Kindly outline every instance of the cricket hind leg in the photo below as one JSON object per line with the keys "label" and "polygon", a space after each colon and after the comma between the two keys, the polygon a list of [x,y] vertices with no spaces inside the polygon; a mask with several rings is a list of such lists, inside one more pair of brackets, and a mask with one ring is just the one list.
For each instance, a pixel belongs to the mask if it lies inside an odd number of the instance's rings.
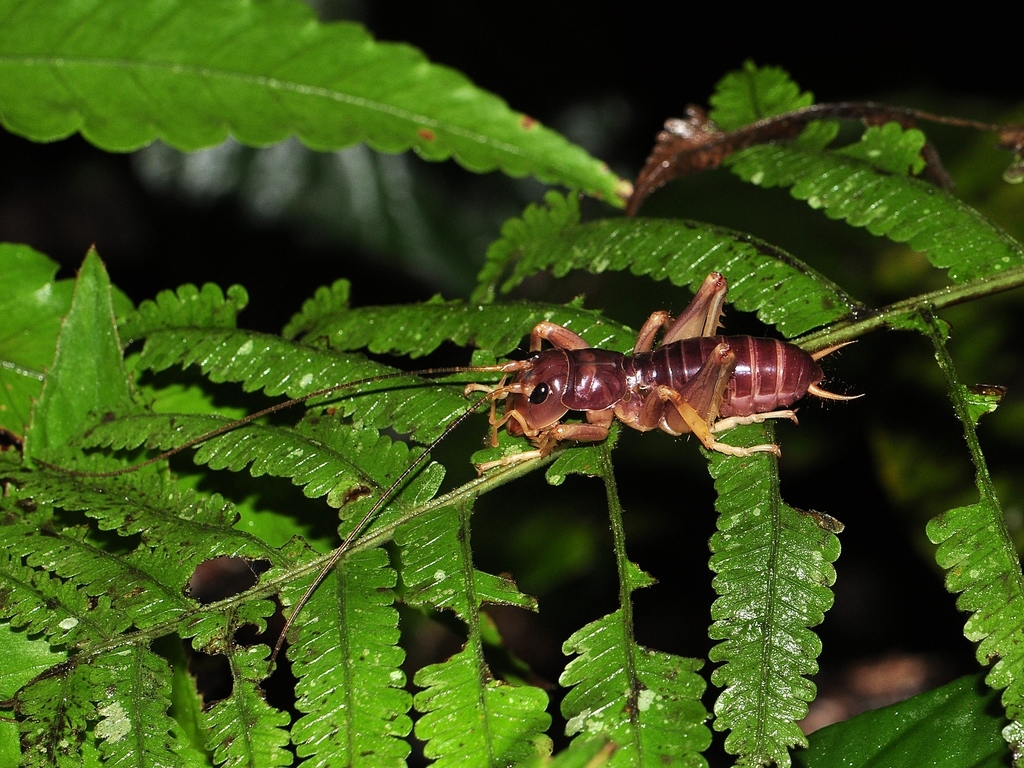
{"label": "cricket hind leg", "polygon": [[715,335],[719,328],[727,291],[727,281],[719,272],[711,272],[705,280],[690,304],[675,320],[667,311],[659,311],[652,314],[641,328],[633,349],[633,355],[651,351],[654,346],[654,338],[659,330],[664,329],[665,333],[658,347],[684,339]]}
{"label": "cricket hind leg", "polygon": [[757,423],[768,418],[783,418],[796,417],[793,413],[778,412],[719,420],[718,415],[728,383],[736,364],[735,352],[725,343],[720,343],[715,348],[696,375],[677,391],[665,386],[657,388],[658,397],[671,404],[678,416],[707,449],[733,456],[746,457],[755,453],[768,452],[780,457],[781,451],[776,444],[765,444],[746,447],[734,446],[715,440],[714,433],[745,423]]}

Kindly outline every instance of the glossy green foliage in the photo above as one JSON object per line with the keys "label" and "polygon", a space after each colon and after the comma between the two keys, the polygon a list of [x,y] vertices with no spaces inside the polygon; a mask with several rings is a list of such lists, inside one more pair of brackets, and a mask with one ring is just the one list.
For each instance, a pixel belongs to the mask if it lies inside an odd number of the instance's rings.
{"label": "glossy green foliage", "polygon": [[449,68],[429,63],[420,52],[408,46],[375,42],[361,26],[350,22],[318,23],[307,5],[289,0],[254,2],[247,0],[144,2],[110,0],[41,6],[30,0],[5,0],[0,6],[0,20],[5,32],[0,48],[0,101],[4,102],[3,123],[11,131],[45,142],[78,132],[101,148],[126,152],[158,139],[180,149],[192,150],[220,143],[230,135],[247,145],[265,146],[293,135],[317,150],[336,150],[364,141],[378,151],[400,152],[412,149],[428,160],[454,159],[476,173],[497,169],[516,177],[531,175],[547,182],[585,189],[615,204],[621,191],[619,181],[602,163]]}
{"label": "glossy green foliage", "polygon": [[755,312],[764,322],[776,324],[782,332],[791,337],[852,314],[863,307],[828,279],[784,251],[750,236],[707,224],[675,220],[641,219],[608,219],[581,224],[577,202],[549,192],[545,207],[531,206],[520,219],[510,220],[502,230],[503,238],[491,246],[475,298],[481,301],[492,300],[499,288],[508,293],[528,277],[545,269],[560,277],[577,268],[596,273],[623,270],[697,290],[710,271],[720,271],[729,281],[729,301],[741,310]]}
{"label": "glossy green foliage", "polygon": [[[711,539],[711,568],[716,572],[715,587],[719,596],[712,607],[711,637],[723,641],[710,650],[709,659],[722,663],[712,675],[712,682],[723,688],[716,706],[715,728],[730,731],[726,741],[727,751],[747,756],[755,763],[786,763],[788,747],[807,744],[796,723],[807,715],[807,704],[814,699],[815,688],[806,678],[816,673],[821,642],[809,628],[821,623],[834,598],[830,589],[837,577],[831,564],[840,555],[837,537],[782,501],[779,490],[777,461],[767,453],[738,461],[715,456],[710,471],[716,479],[718,530]],[[748,426],[729,435],[738,445],[772,442],[773,432]]]}
{"label": "glossy green foliage", "polygon": [[[30,765],[288,765],[296,754],[312,765],[403,766],[415,747],[438,765],[543,764],[553,745],[551,699],[520,664],[498,665],[488,606],[544,612],[506,573],[492,573],[475,562],[473,513],[478,499],[545,465],[549,484],[595,476],[604,486],[616,568],[613,607],[560,635],[568,660],[559,681],[570,748],[549,765],[704,766],[713,726],[741,765],[790,765],[790,748],[808,743],[796,723],[808,712],[821,642],[813,630],[831,606],[839,541],[821,518],[795,510],[781,498],[777,457],[708,455],[719,515],[710,562],[715,592],[708,659],[684,658],[637,642],[634,593],[654,581],[631,556],[613,458],[617,433],[594,445],[561,446],[550,456],[500,464],[531,446],[507,433],[474,458],[499,465],[466,481],[466,458],[434,460],[435,440],[466,412],[465,383],[497,384],[500,372],[408,373],[398,367],[451,345],[470,349],[479,367],[507,357],[542,320],[569,327],[596,348],[629,351],[637,332],[583,305],[498,300],[531,275],[628,271],[645,279],[695,288],[714,269],[727,275],[731,302],[817,350],[865,334],[884,322],[931,338],[975,465],[979,502],[950,510],[929,527],[950,585],[972,616],[966,630],[984,660],[999,657],[989,675],[1012,721],[1003,735],[1019,744],[1021,572],[973,429],[997,400],[960,385],[932,310],[953,295],[961,301],[1024,283],[1019,244],[955,198],[918,180],[920,135],[888,126],[868,130],[851,146],[834,148],[835,125],[821,123],[791,144],[750,148],[730,161],[741,177],[762,185],[786,185],[831,215],[921,249],[960,283],[941,296],[926,293],[874,311],[802,260],[750,235],[678,219],[582,220],[575,199],[554,193],[508,222],[490,249],[473,299],[352,309],[344,280],[315,292],[279,336],[239,328],[244,289],[184,286],[132,309],[113,291],[97,254],[89,254],[72,291],[43,256],[21,247],[0,248],[5,275],[0,295],[16,333],[2,340],[6,428],[27,434],[24,454],[1,452],[0,545],[1,656],[25,660],[0,676],[18,734],[0,724],[0,749]],[[230,134],[261,145],[294,133],[314,148],[338,148],[361,140],[386,151],[416,150],[427,157],[577,186],[609,200],[620,182],[580,150],[407,47],[373,42],[357,25],[319,23],[295,2],[107,3],[28,13],[29,4],[0,0],[5,25],[3,94],[7,127],[43,140],[78,132],[107,149],[126,149],[158,137],[181,147],[200,147]],[[979,698],[959,690],[920,696],[903,708],[810,738],[809,766],[844,765],[843,739],[857,733],[864,765],[909,734],[936,743],[949,728],[949,706],[985,733],[977,748],[948,756],[950,768],[991,757],[991,720],[980,716]],[[726,77],[711,102],[724,129],[812,102],[780,70],[748,68]],[[260,636],[280,603],[293,618],[283,652],[293,666],[295,715],[265,695],[273,637]],[[197,568],[229,557],[251,569],[254,584],[237,594],[201,602],[191,591]],[[219,492],[229,473],[246,469],[300,486],[264,513],[248,496],[231,503]],[[410,666],[404,646],[421,616],[440,617],[455,640],[451,653]],[[185,648],[223,661],[231,690],[214,702],[201,701],[188,671]],[[209,404],[224,383],[256,396],[231,410],[252,415],[240,425]],[[724,442],[751,446],[775,440],[773,429],[751,424],[722,436]],[[292,417],[258,410],[278,396],[309,397]],[[139,459],[187,445],[198,446],[191,465]],[[713,720],[703,703],[705,662],[712,662]],[[199,383],[173,380],[179,368],[194,372]],[[518,507],[541,502],[512,494]]]}
{"label": "glossy green foliage", "polygon": [[561,684],[573,688],[562,703],[563,714],[568,718],[567,731],[571,736],[608,736],[620,747],[608,765],[643,765],[660,763],[697,766],[707,765],[700,753],[710,744],[710,733],[704,723],[707,714],[699,699],[706,685],[698,673],[700,662],[652,650],[636,644],[627,612],[617,611],[580,629],[567,640],[563,650],[578,657],[571,661],[560,679]]}
{"label": "glossy green foliage", "polygon": [[967,766],[974,768],[993,768],[1006,765],[1006,747],[999,733],[1004,720],[991,711],[995,693],[984,689],[979,676],[968,676],[903,702],[862,714],[848,721],[830,726],[814,733],[807,751],[798,753],[795,763],[803,768],[816,768],[838,765],[837,754],[845,764],[871,768],[915,768],[922,765]]}
{"label": "glossy green foliage", "polygon": [[[314,595],[308,610],[324,620],[317,626],[307,628],[289,651],[294,673],[298,678],[296,708],[305,714],[293,726],[293,738],[300,756],[316,756],[314,764],[329,765],[336,761],[355,764],[361,756],[374,755],[379,764],[400,764],[410,751],[405,738],[413,726],[408,715],[412,696],[404,690],[405,676],[400,667],[405,655],[399,646],[398,614],[393,604],[392,592],[398,575],[389,565],[386,551],[378,548],[354,556],[337,568]],[[371,696],[361,695],[365,691],[376,692]]]}

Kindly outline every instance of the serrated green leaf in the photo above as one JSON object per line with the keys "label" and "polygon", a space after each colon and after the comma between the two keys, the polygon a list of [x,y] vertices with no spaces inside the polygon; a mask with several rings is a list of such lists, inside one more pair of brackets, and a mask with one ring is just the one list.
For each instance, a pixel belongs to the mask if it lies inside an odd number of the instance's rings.
{"label": "serrated green leaf", "polygon": [[286,749],[289,739],[286,728],[290,719],[288,713],[274,709],[267,704],[259,684],[266,673],[266,658],[269,652],[267,646],[260,645],[248,648],[233,647],[226,653],[234,682],[231,695],[215,704],[202,715],[209,735],[207,746],[213,753],[216,762],[260,766],[292,765],[293,755]]}
{"label": "serrated green leaf", "polygon": [[[577,268],[596,273],[625,270],[696,290],[711,271],[721,271],[729,281],[729,301],[742,311],[756,311],[763,322],[776,324],[785,335],[793,336],[858,311],[862,306],[822,275],[780,249],[746,235],[710,225],[676,220],[640,219],[607,219],[580,225],[578,206],[553,193],[548,193],[548,209],[533,207],[525,211],[521,226],[505,225],[501,247],[492,246],[474,299],[485,302],[493,296],[505,270],[511,265],[511,275],[500,284],[501,291],[507,292],[538,271],[549,270],[558,278]],[[601,345],[588,338],[595,347]]]}
{"label": "serrated green leaf", "polygon": [[293,673],[298,677],[296,709],[304,713],[291,729],[299,756],[310,758],[309,765],[402,765],[410,750],[405,739],[413,724],[408,714],[413,698],[404,688],[405,674],[400,670],[405,654],[398,644],[398,615],[393,605],[397,574],[388,564],[387,552],[378,548],[350,556],[340,563],[316,591],[307,607],[311,620],[305,622],[298,640],[288,651]]}
{"label": "serrated green leaf", "polygon": [[636,766],[657,765],[706,766],[700,754],[710,743],[710,732],[704,723],[707,714],[699,699],[706,685],[697,672],[702,662],[648,649],[634,643],[626,614],[619,610],[578,630],[562,645],[565,654],[579,654],[567,666],[560,679],[560,684],[571,688],[563,700],[562,711],[567,721],[567,735],[582,734],[583,740],[604,735],[619,747],[608,762],[609,766]]}
{"label": "serrated green leaf", "polygon": [[[724,688],[715,705],[716,730],[729,730],[725,749],[750,765],[790,765],[788,747],[807,744],[796,722],[806,716],[808,702],[814,698],[815,687],[807,678],[818,670],[816,659],[821,650],[821,642],[808,628],[820,624],[834,599],[829,587],[836,581],[832,563],[839,555],[838,538],[784,503],[779,494],[777,459],[761,452],[745,459],[714,454],[711,465],[717,491],[718,529],[711,539],[711,569],[717,573],[713,585],[719,595],[712,607],[711,638],[723,641],[710,650],[709,659],[723,664],[712,672],[712,682]],[[771,443],[772,433],[760,426],[739,428],[728,433],[730,444]]]}
{"label": "serrated green leaf", "polygon": [[[811,150],[795,146],[769,145],[754,146],[730,157],[726,164],[740,177],[765,188],[790,187],[792,196],[824,211],[829,218],[845,220],[854,227],[864,227],[873,235],[887,237],[925,254],[934,266],[945,269],[954,282],[966,282],[1024,265],[1024,248],[1004,231],[954,196],[918,179],[892,173],[887,167],[908,162],[907,151],[919,141],[918,131],[908,137],[896,128],[866,132],[867,149],[835,152]],[[870,161],[850,155],[869,155]]]}
{"label": "serrated green leaf", "polygon": [[264,146],[295,135],[311,148],[334,151],[362,141],[383,152],[414,150],[429,161],[452,157],[469,170],[480,172],[498,169],[514,177],[528,176],[585,190],[616,205],[624,185],[607,167],[564,139],[449,68],[429,63],[418,50],[406,45],[376,42],[360,25],[345,22],[319,23],[307,5],[289,0],[256,3],[243,0],[171,0],[157,4],[123,0],[82,1],[73,6],[43,6],[23,0],[3,0],[0,15],[6,34],[0,48],[0,100],[5,106],[2,117],[7,129],[40,141],[51,141],[78,132],[103,149],[128,152],[159,138],[176,148],[191,150],[216,144],[231,135],[247,145]]}
{"label": "serrated green leaf", "polygon": [[436,759],[433,765],[441,767],[466,768],[519,763],[551,752],[551,741],[544,733],[550,724],[550,717],[545,711],[547,696],[541,689],[530,686],[515,686],[490,678],[482,659],[478,644],[471,641],[466,648],[445,662],[424,667],[416,675],[414,683],[426,689],[415,695],[414,705],[423,715],[416,723],[416,736],[425,741],[424,755]]}
{"label": "serrated green leaf", "polygon": [[109,279],[97,253],[93,249],[87,256],[77,278],[70,310],[61,328],[53,365],[47,374],[39,401],[34,408],[31,425],[26,436],[25,457],[45,455],[47,451],[63,446],[77,433],[90,413],[107,408],[125,408],[131,402],[131,387],[124,367],[115,322]]}
{"label": "serrated green leaf", "polygon": [[[730,72],[717,83],[715,91],[708,99],[712,107],[708,115],[724,132],[733,131],[769,117],[809,106],[814,103],[813,93],[801,90],[784,69],[770,66],[759,67],[749,60],[744,63],[742,70]],[[835,137],[837,129],[835,123],[818,121],[810,124],[796,141],[799,145],[823,148]]]}
{"label": "serrated green leaf", "polygon": [[990,712],[995,694],[982,691],[980,676],[973,675],[961,678],[937,689],[920,694],[906,701],[865,713],[815,732],[809,738],[810,748],[795,753],[795,763],[803,768],[832,768],[855,765],[861,768],[917,768],[924,765],[967,766],[974,768],[994,768],[1007,765],[1007,748],[999,734],[1004,720]]}
{"label": "serrated green leaf", "polygon": [[73,280],[53,280],[60,265],[27,246],[4,243],[0,246],[0,273],[5,277],[0,283],[0,304],[4,309],[4,322],[0,346],[0,402],[0,426],[21,436],[29,423],[31,400],[38,397],[42,386],[44,368],[51,364],[62,317],[70,308]]}

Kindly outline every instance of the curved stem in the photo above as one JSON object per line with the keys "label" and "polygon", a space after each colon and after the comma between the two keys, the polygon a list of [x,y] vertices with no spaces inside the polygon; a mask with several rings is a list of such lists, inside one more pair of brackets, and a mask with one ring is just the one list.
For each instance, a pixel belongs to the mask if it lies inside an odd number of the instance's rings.
{"label": "curved stem", "polygon": [[793,340],[795,344],[811,352],[858,338],[871,331],[886,327],[903,327],[911,317],[923,310],[933,311],[1024,286],[1024,267],[1015,267],[999,273],[902,300],[878,309],[865,311],[835,323],[824,329]]}

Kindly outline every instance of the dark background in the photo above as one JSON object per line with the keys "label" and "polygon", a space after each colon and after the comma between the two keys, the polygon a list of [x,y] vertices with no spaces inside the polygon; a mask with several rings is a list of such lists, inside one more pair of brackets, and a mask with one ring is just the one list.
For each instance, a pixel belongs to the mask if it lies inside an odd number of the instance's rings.
{"label": "dark background", "polygon": [[[5,133],[0,140],[0,239],[31,244],[60,262],[69,277],[91,243],[97,246],[117,285],[137,301],[186,282],[243,283],[253,299],[242,321],[261,330],[277,330],[315,289],[340,277],[353,279],[356,304],[389,303],[464,295],[502,221],[544,193],[535,182],[469,174],[455,165],[359,155],[365,171],[345,178],[347,200],[360,194],[383,201],[372,213],[325,207],[315,185],[325,179],[330,158],[295,149],[289,158],[240,149],[225,160],[225,174],[208,178],[170,151],[131,156],[106,154],[77,137],[44,146]],[[962,9],[949,21],[848,9],[819,17],[788,18],[726,6],[629,3],[608,12],[580,3],[502,3],[499,10],[464,5],[378,2],[323,5],[322,16],[358,18],[381,40],[406,41],[588,147],[627,179],[636,176],[665,117],[680,115],[689,102],[705,104],[717,79],[746,60],[782,66],[820,101],[869,99],[988,120],[1021,120],[1019,62],[1008,71],[994,64],[994,54],[1017,50],[1017,20],[971,19]],[[933,685],[975,668],[952,597],[946,594],[923,535],[924,520],[952,504],[972,501],[968,456],[923,341],[877,333],[827,365],[843,390],[869,394],[855,404],[805,407],[800,428],[783,427],[783,495],[793,506],[824,510],[846,522],[834,608],[822,627],[821,690],[849,710],[888,701],[888,688],[861,696],[857,675],[872,670],[904,693]],[[572,630],[616,607],[616,594],[601,489],[576,478],[556,490],[537,479],[523,481],[475,517],[480,568],[514,572],[524,590],[541,596],[541,616],[495,611],[510,646],[532,664],[539,680],[555,681],[564,662],[559,646]],[[630,521],[630,554],[662,583],[636,594],[639,640],[660,650],[705,657],[711,588],[706,543],[714,528],[712,487],[695,446],[652,435],[624,434],[619,482]],[[643,213],[699,219],[745,230],[792,250],[870,304],[885,302],[942,284],[944,277],[899,248],[830,221],[780,192],[752,191],[721,171],[673,185],[652,198]],[[965,380],[1011,384],[1007,419],[982,436],[1009,509],[1017,506],[1019,379],[1018,298],[993,298],[952,317]],[[588,303],[636,326],[655,308],[681,309],[690,298],[672,289],[616,275],[532,282],[522,294],[553,301],[586,292]],[[995,205],[996,221],[1020,235],[1020,197],[1008,205],[989,137],[937,128],[944,158],[970,202]],[[411,665],[436,660],[446,642],[413,618]],[[545,562],[577,546],[576,564],[551,573]],[[276,202],[261,196],[259,182],[281,184],[295,182]],[[480,437],[473,433],[448,449],[467,456]],[[756,327],[755,321],[730,314],[729,331]],[[617,215],[593,204],[591,215]],[[274,176],[275,161],[289,172]]]}

